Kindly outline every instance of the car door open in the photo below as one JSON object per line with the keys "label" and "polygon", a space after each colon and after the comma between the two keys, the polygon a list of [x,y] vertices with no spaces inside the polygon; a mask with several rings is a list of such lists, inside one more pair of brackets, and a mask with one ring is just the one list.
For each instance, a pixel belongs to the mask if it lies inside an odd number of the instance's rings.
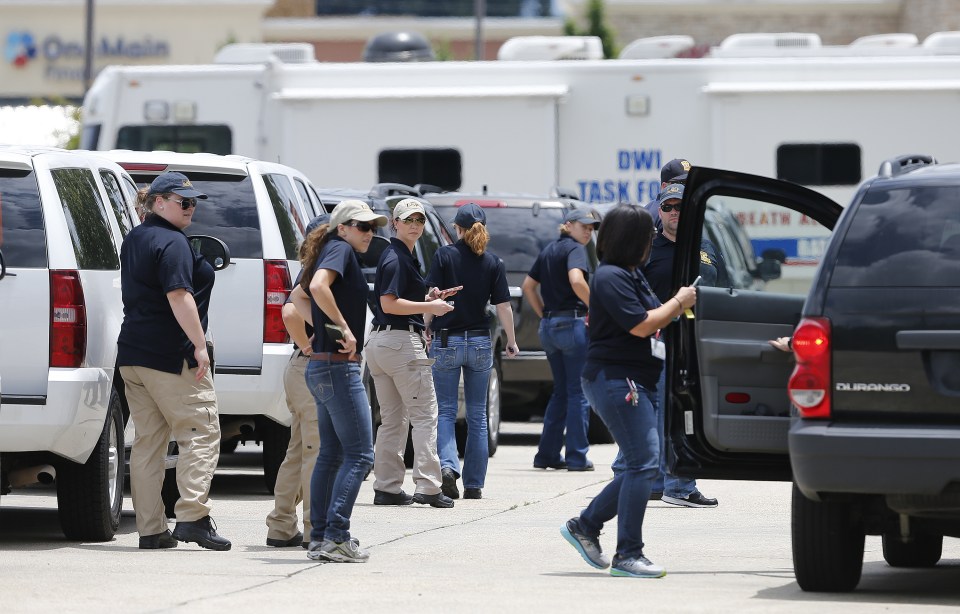
{"label": "car door open", "polygon": [[[793,355],[773,348],[767,340],[790,335],[799,320],[807,290],[790,273],[790,267],[815,266],[815,258],[809,258],[809,243],[823,246],[843,208],[822,195],[797,185],[761,177],[706,168],[694,168],[688,176],[682,209],[673,274],[673,287],[689,284],[697,275],[702,256],[700,248],[704,216],[709,203],[719,203],[751,224],[744,224],[758,253],[772,243],[787,252],[784,277],[760,290],[699,286],[697,305],[668,330],[666,431],[669,439],[668,464],[677,475],[706,478],[790,480],[790,470],[786,446],[791,411],[786,386],[793,367]],[[796,239],[770,240],[770,225],[781,224],[788,229],[793,216],[811,229],[806,248]]]}

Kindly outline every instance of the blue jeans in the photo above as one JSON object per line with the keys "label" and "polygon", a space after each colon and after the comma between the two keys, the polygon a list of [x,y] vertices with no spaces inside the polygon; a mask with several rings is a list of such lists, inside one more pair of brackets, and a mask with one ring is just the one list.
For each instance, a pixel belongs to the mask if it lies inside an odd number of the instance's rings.
{"label": "blue jeans", "polygon": [[636,406],[625,400],[629,387],[624,379],[607,380],[602,370],[593,382],[582,380],[585,395],[619,446],[622,457],[622,468],[579,516],[579,522],[584,533],[598,535],[604,524],[615,516],[618,520],[618,535],[616,553],[620,559],[637,557],[643,553],[642,527],[645,511],[659,462],[659,442],[654,404],[656,395],[655,391],[648,391],[638,385],[639,398]]}
{"label": "blue jeans", "polygon": [[[676,477],[668,473],[666,463],[665,418],[666,407],[665,392],[665,369],[661,374],[657,386],[657,392],[654,406],[657,414],[660,449],[660,464],[658,474],[652,485],[653,492],[660,492],[667,496],[679,498],[687,498],[697,491],[696,481],[691,478]],[[611,469],[616,473],[622,470],[623,466],[622,455],[618,452]]]}
{"label": "blue jeans", "polygon": [[483,488],[487,469],[489,454],[488,447],[487,398],[489,375],[494,363],[490,337],[458,335],[450,333],[445,347],[440,347],[440,339],[435,337],[429,355],[437,360],[432,367],[439,409],[438,426],[438,451],[442,467],[451,469],[459,476],[461,472],[456,439],[455,426],[458,409],[459,383],[462,371],[463,376],[466,411],[467,434],[462,475],[464,488]]}
{"label": "blue jeans", "polygon": [[[570,467],[584,467],[587,463],[586,455],[589,447],[587,436],[590,407],[584,396],[580,380],[586,357],[588,342],[584,318],[566,317],[553,317],[540,320],[539,336],[551,369],[553,381],[553,391],[546,408],[541,436],[534,464],[540,466],[549,466],[564,460]],[[565,444],[565,460],[560,453]]]}
{"label": "blue jeans", "polygon": [[319,451],[312,478],[310,491],[311,541],[329,540],[340,544],[350,539],[350,518],[363,481],[373,463],[371,409],[361,380],[359,364],[354,362],[332,362],[311,360],[305,371],[306,384],[316,401],[320,439]]}

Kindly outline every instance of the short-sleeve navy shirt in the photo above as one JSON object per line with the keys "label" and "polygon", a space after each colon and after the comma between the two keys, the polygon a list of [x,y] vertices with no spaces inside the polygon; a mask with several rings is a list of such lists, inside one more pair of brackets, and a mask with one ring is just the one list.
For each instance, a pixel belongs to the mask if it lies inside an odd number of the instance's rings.
{"label": "short-sleeve navy shirt", "polygon": [[[313,335],[313,327],[308,323],[304,321],[305,332],[308,339]],[[295,288],[300,285],[302,278],[303,274],[303,270],[301,269],[297,276],[293,286]],[[292,292],[284,303],[286,304],[292,304]],[[294,346],[295,350],[303,349],[294,342]]]}
{"label": "short-sleeve navy shirt", "polygon": [[[676,290],[671,283],[672,270],[676,248],[675,242],[668,239],[662,234],[658,234],[653,241],[650,257],[647,263],[643,266],[642,271],[660,301],[664,303],[672,297]],[[701,239],[699,274],[703,277],[701,285],[706,286],[712,286],[725,285],[726,276],[724,268],[720,261],[715,247],[708,239]]]}
{"label": "short-sleeve navy shirt", "polygon": [[194,296],[203,330],[207,331],[209,302],[215,279],[213,267],[193,249],[186,234],[159,216],[150,214],[143,223],[130,231],[124,240],[121,249],[121,290],[124,309],[124,318],[118,340],[117,366],[140,366],[171,373],[181,373],[185,359],[191,369],[197,367],[193,345],[177,321],[166,294],[181,287]]}
{"label": "short-sleeve navy shirt", "polygon": [[586,248],[568,235],[563,235],[558,239],[548,244],[541,252],[528,274],[533,279],[541,284],[541,293],[545,311],[585,310],[587,306],[577,297],[569,281],[569,271],[573,269],[582,269],[586,280],[589,272]]}
{"label": "short-sleeve navy shirt", "polygon": [[381,326],[389,325],[404,328],[412,324],[421,330],[424,326],[423,314],[397,315],[384,313],[378,297],[389,295],[415,302],[423,302],[426,294],[426,284],[419,271],[420,265],[406,245],[400,239],[392,238],[391,243],[384,251],[380,258],[375,276],[374,293],[377,299],[374,311],[374,324]]}
{"label": "short-sleeve navy shirt", "polygon": [[650,310],[660,306],[660,302],[639,271],[633,272],[621,267],[601,262],[591,282],[590,295],[590,309],[589,342],[583,376],[591,381],[595,379],[598,372],[603,370],[607,378],[630,378],[648,390],[655,390],[662,367],[663,361],[653,356],[650,338],[633,336],[629,331],[646,319]]}
{"label": "short-sleeve navy shirt", "polygon": [[[333,235],[322,248],[313,271],[313,275],[322,268],[338,274],[330,288],[337,306],[357,341],[357,354],[360,354],[364,343],[366,319],[366,298],[368,291],[368,286],[361,269],[361,264],[357,254],[351,245],[339,236]],[[324,325],[333,323],[311,297],[311,318],[314,323],[314,328],[320,333],[313,336],[312,349],[314,353],[325,352],[336,353],[343,349],[340,344],[330,339],[325,333]]]}
{"label": "short-sleeve navy shirt", "polygon": [[429,287],[436,287],[442,290],[462,285],[463,289],[447,300],[454,302],[454,310],[442,316],[436,317],[430,325],[433,330],[446,329],[450,331],[479,330],[488,328],[486,305],[488,301],[495,305],[508,302],[510,298],[504,263],[500,258],[489,252],[478,255],[461,239],[454,244],[441,247],[435,253],[426,282]]}

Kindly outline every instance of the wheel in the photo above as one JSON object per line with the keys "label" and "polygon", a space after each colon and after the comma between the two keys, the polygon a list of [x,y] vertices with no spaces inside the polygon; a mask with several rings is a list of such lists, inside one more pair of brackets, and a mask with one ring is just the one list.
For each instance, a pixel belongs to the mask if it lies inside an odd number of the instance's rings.
{"label": "wheel", "polygon": [[926,567],[931,567],[937,564],[942,555],[943,536],[920,533],[913,536],[910,542],[904,543],[898,533],[884,533],[882,537],[882,546],[884,559],[891,567],[905,567],[909,568]]}
{"label": "wheel", "polygon": [[861,575],[864,551],[865,532],[854,505],[840,502],[817,502],[807,499],[794,483],[792,498],[792,544],[794,568],[797,581],[802,590],[817,592],[851,592],[857,585]]}
{"label": "wheel", "polygon": [[588,429],[588,442],[592,445],[614,443],[614,439],[600,417],[591,409],[590,410]]}
{"label": "wheel", "polygon": [[493,457],[497,450],[499,439],[501,416],[501,405],[502,401],[501,388],[501,365],[499,360],[495,358],[493,368],[491,369],[488,382],[487,405],[487,426],[488,448],[488,456]]}
{"label": "wheel", "polygon": [[58,465],[57,486],[58,510],[61,527],[67,539],[85,541],[107,541],[112,539],[120,524],[124,487],[123,455],[124,446],[122,408],[119,395],[112,389],[102,433],[89,459],[83,464],[65,461]]}
{"label": "wheel", "polygon": [[291,434],[291,429],[268,418],[263,418],[259,421],[258,428],[263,449],[263,467],[265,483],[269,494],[273,494],[280,466],[285,458]]}

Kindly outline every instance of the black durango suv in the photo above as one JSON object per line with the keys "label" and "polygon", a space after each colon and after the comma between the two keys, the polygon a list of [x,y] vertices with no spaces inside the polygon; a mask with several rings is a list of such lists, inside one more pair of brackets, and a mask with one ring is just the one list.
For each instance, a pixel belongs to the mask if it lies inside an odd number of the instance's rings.
{"label": "black durango suv", "polygon": [[[864,182],[845,211],[822,195],[792,184],[754,176],[695,167],[688,178],[683,216],[679,230],[674,284],[687,283],[696,276],[697,246],[708,201],[727,200],[784,215],[805,215],[831,232],[807,297],[764,291],[700,288],[695,314],[676,324],[681,334],[670,335],[667,371],[669,462],[680,475],[726,479],[793,480],[792,535],[794,569],[799,586],[806,591],[851,591],[859,584],[863,562],[865,535],[882,535],[883,558],[892,567],[932,567],[940,560],[944,536],[960,537],[960,164],[939,164],[928,156],[905,156],[883,162],[878,175]],[[766,340],[792,334],[793,354],[774,350]]]}

